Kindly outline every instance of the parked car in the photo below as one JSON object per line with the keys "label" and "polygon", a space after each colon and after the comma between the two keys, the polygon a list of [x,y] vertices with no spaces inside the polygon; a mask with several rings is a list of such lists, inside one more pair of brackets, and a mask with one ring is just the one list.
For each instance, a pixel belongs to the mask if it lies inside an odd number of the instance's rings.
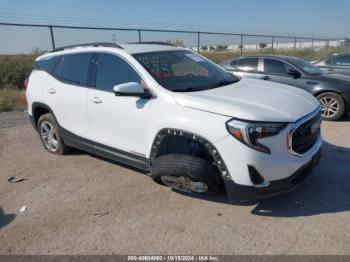
{"label": "parked car", "polygon": [[286,56],[278,56],[267,55],[263,56],[258,56],[244,57],[228,60],[220,64],[222,67],[238,76],[245,76],[251,78],[260,79],[269,82],[275,82],[294,86],[307,91],[314,95],[320,102],[322,106],[321,110],[323,119],[333,121],[342,118],[345,114],[349,113],[350,91],[350,78],[336,74],[328,75],[319,68],[304,60],[299,58]]}
{"label": "parked car", "polygon": [[129,44],[119,45],[99,43],[62,48],[38,57],[30,77],[27,90],[28,110],[31,121],[47,151],[54,154],[66,154],[71,146],[105,157],[147,172],[156,182],[187,193],[219,192],[224,185],[230,201],[237,202],[258,199],[293,189],[310,173],[319,158],[322,141],[320,133],[320,104],[310,93],[285,85],[249,79],[237,79],[214,63],[186,49],[163,44]]}
{"label": "parked car", "polygon": [[334,54],[334,55],[325,59],[312,62],[313,64],[329,73],[335,73],[342,74],[350,76],[350,54]]}

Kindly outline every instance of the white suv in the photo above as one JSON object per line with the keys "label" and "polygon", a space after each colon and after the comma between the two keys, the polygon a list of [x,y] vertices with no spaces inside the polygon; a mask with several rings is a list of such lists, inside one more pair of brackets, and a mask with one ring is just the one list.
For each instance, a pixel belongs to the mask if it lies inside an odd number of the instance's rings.
{"label": "white suv", "polygon": [[34,69],[30,75],[27,93],[29,115],[46,149],[53,154],[64,154],[72,146],[145,171],[156,181],[180,191],[191,193],[215,192],[225,189],[231,202],[254,200],[291,190],[312,171],[319,158],[322,141],[320,133],[320,104],[311,94],[290,86],[245,78],[237,79],[209,60],[184,48],[178,48],[163,43],[146,43],[117,45],[104,43],[88,44],[57,49],[37,58]]}

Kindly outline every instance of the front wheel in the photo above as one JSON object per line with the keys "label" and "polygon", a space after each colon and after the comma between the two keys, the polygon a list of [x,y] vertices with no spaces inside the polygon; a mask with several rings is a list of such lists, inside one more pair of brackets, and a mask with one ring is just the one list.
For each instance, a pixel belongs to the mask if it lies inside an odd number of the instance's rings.
{"label": "front wheel", "polygon": [[345,110],[345,106],[344,101],[340,95],[336,93],[332,92],[327,92],[321,94],[317,96],[317,98],[320,102],[322,107],[321,110],[322,119],[325,120],[332,121],[339,120],[344,114]]}
{"label": "front wheel", "polygon": [[218,170],[212,163],[207,160],[196,157],[195,156],[178,154],[171,154],[158,157],[153,161],[151,175],[154,180],[159,183],[170,187],[176,190],[188,193],[196,193],[219,192],[222,187],[222,181]]}

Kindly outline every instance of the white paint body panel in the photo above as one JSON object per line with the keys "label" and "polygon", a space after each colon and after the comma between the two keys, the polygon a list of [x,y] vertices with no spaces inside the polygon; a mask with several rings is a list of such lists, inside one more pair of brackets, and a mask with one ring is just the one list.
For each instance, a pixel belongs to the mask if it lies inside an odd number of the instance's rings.
{"label": "white paint body panel", "polygon": [[237,83],[219,88],[209,90],[201,92],[183,93],[175,93],[174,96],[178,104],[188,107],[242,119],[258,121],[292,122],[317,109],[319,103],[312,95],[305,91],[286,85],[246,78],[242,78],[242,80]]}
{"label": "white paint body panel", "polygon": [[86,100],[89,89],[85,87],[81,86],[77,86],[65,83],[60,82],[55,78],[50,75],[48,75],[46,84],[43,93],[43,102],[51,107],[54,113],[57,120],[62,127],[79,136],[89,139],[91,139],[91,134],[89,126],[86,104]]}
{"label": "white paint body panel", "polygon": [[[111,92],[107,92],[91,89],[89,92],[87,101],[88,115],[90,123],[90,128],[93,141],[128,152],[136,153],[140,155],[146,155],[146,141],[145,137],[148,135],[150,122],[149,117],[150,117],[149,112],[152,101],[150,100],[146,100],[135,97],[126,97],[116,96]],[[95,103],[91,101],[93,98],[97,98],[101,100],[101,103]]]}

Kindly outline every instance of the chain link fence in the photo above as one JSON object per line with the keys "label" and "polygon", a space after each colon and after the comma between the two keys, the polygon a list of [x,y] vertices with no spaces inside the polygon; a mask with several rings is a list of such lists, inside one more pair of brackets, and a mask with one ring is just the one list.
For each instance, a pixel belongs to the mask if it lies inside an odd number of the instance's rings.
{"label": "chain link fence", "polygon": [[345,52],[350,51],[350,40],[345,38],[341,39],[323,39],[287,36],[259,35],[227,33],[168,30],[144,29],[93,27],[63,26],[55,25],[29,24],[0,23],[0,55],[36,54],[51,50],[55,47],[90,42],[107,42],[122,43],[156,41],[166,41],[192,49],[194,51],[202,53],[217,62],[224,59],[242,55],[259,54],[275,54],[299,56],[309,60],[319,59],[331,54],[338,52]]}

